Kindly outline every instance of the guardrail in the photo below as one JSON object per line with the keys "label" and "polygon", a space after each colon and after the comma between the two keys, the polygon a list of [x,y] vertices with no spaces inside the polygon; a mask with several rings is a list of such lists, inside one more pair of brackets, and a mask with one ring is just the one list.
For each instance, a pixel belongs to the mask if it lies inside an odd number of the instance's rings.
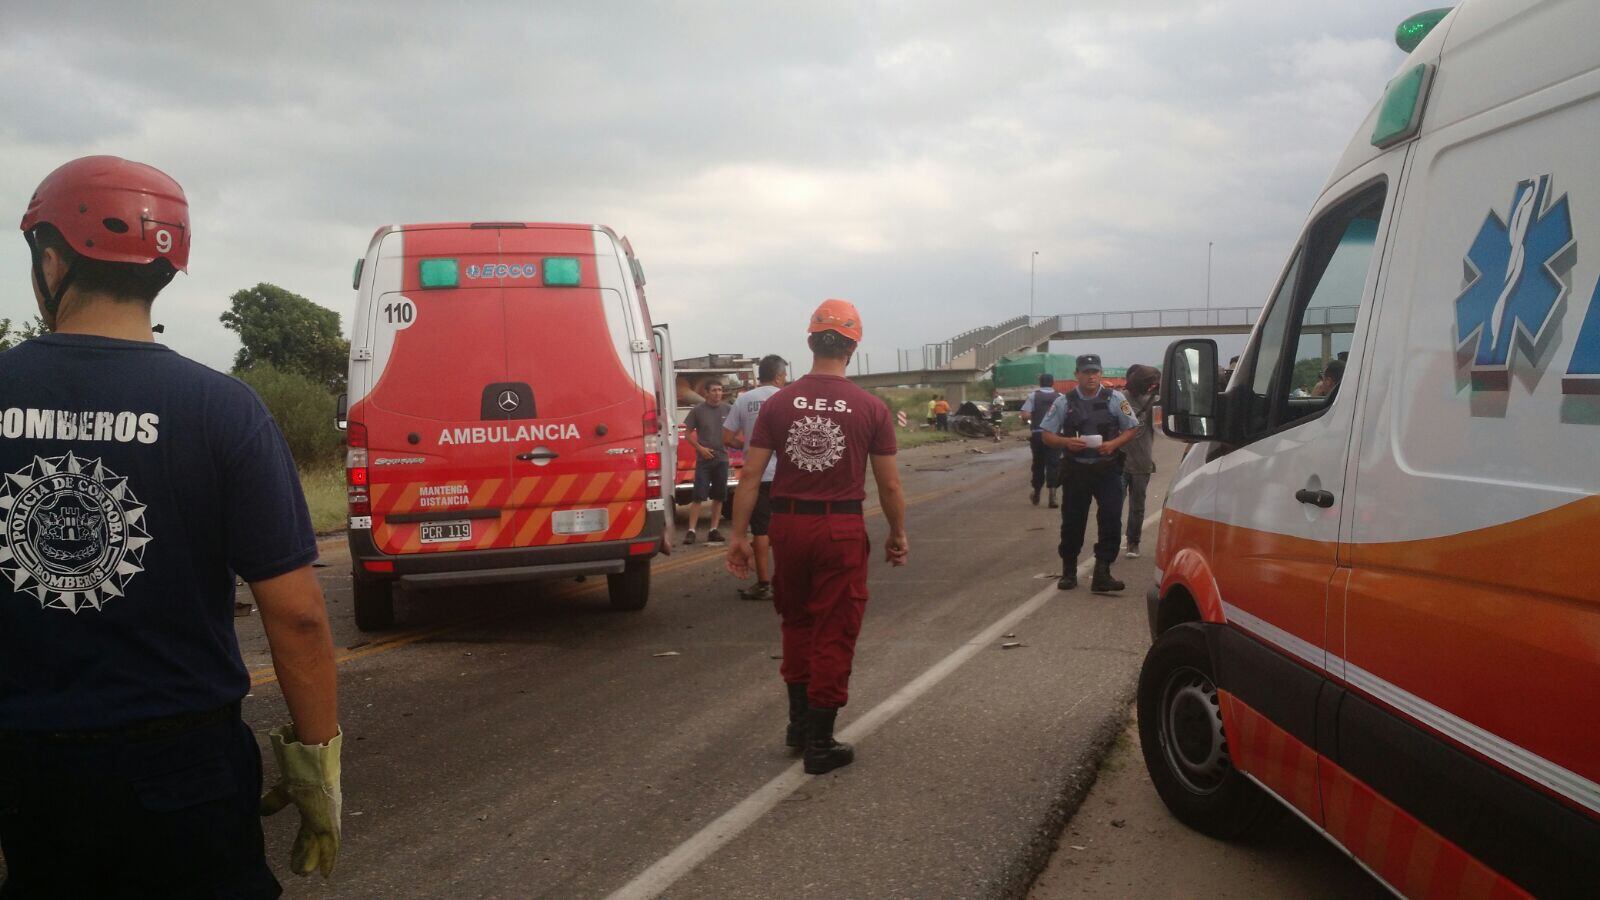
{"label": "guardrail", "polygon": [[[1251,329],[1262,311],[1260,306],[1238,306],[1232,307],[1188,308],[1072,313],[1039,317],[1017,316],[992,326],[969,330],[947,341],[925,344],[921,349],[899,350],[898,371],[947,368],[958,358],[970,353],[970,359],[961,359],[961,368],[984,372],[1005,356],[1045,342],[1057,335],[1069,336],[1075,333],[1218,329]],[[1335,331],[1355,323],[1359,308],[1354,305],[1310,308],[1303,314],[1302,327],[1322,331]]]}

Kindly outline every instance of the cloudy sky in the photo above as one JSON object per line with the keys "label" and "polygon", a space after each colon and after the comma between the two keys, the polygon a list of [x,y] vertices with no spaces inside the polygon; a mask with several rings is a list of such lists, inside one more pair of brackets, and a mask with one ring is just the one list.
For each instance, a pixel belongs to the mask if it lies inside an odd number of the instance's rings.
{"label": "cloudy sky", "polygon": [[[804,317],[822,296],[847,296],[861,305],[871,368],[891,368],[896,351],[1028,311],[1030,253],[1037,249],[1036,308],[1039,313],[1204,306],[1207,241],[1214,242],[1213,304],[1259,305],[1336,157],[1403,57],[1391,40],[1396,23],[1429,4],[1413,0],[1050,0],[1046,2],[572,3],[61,3],[0,4],[0,210],[17,219],[37,182],[60,162],[107,152],[150,163],[172,174],[189,192],[195,233],[191,266],[157,302],[168,344],[223,369],[238,345],[217,321],[232,291],[269,280],[350,316],[349,271],[378,225],[417,221],[515,219],[607,223],[630,237],[645,266],[654,317],[672,323],[678,356],[722,352],[802,354]],[[0,318],[32,314],[26,247],[18,234],[0,255]],[[1160,352],[1154,341],[1103,347],[1109,365]]]}

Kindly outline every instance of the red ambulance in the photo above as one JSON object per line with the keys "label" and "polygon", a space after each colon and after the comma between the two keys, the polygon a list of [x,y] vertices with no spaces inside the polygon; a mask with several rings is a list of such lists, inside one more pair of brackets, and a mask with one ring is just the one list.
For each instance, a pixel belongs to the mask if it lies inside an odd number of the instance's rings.
{"label": "red ambulance", "polygon": [[644,295],[644,274],[628,242],[603,226],[504,222],[386,226],[376,233],[353,279],[359,295],[353,321],[347,400],[349,534],[357,625],[367,631],[393,624],[393,588],[480,584],[606,574],[613,607],[638,611],[648,601],[651,559],[663,548],[675,442],[663,439],[663,411],[673,409],[670,345],[665,326],[652,327]]}

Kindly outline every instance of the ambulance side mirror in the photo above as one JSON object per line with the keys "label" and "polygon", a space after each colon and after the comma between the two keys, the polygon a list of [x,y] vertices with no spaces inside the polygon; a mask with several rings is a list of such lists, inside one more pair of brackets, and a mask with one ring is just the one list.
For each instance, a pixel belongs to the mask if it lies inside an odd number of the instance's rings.
{"label": "ambulance side mirror", "polygon": [[1217,347],[1215,341],[1207,339],[1186,339],[1175,342],[1168,348],[1162,372],[1160,393],[1163,410],[1163,431],[1170,437],[1187,443],[1214,439],[1219,433],[1217,410],[1218,390]]}
{"label": "ambulance side mirror", "polygon": [[348,425],[348,394],[342,393],[337,396],[335,419],[335,425],[337,429],[343,431],[347,429]]}

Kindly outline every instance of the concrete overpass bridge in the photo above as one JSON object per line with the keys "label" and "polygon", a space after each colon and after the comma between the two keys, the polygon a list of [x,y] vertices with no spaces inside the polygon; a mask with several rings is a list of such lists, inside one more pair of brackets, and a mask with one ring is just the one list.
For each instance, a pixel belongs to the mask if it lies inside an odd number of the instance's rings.
{"label": "concrete overpass bridge", "polygon": [[[1045,351],[1052,340],[1112,339],[1159,336],[1187,337],[1250,333],[1260,313],[1261,307],[1221,307],[1190,309],[1166,309],[1077,313],[1038,317],[1019,316],[991,326],[970,330],[948,340],[898,352],[896,371],[859,372],[849,377],[860,386],[868,388],[926,386],[944,389],[957,403],[965,398],[965,386],[984,377],[1002,357],[1030,350]],[[1353,331],[1357,306],[1307,309],[1301,333],[1322,335],[1324,356],[1332,356],[1332,335]]]}

